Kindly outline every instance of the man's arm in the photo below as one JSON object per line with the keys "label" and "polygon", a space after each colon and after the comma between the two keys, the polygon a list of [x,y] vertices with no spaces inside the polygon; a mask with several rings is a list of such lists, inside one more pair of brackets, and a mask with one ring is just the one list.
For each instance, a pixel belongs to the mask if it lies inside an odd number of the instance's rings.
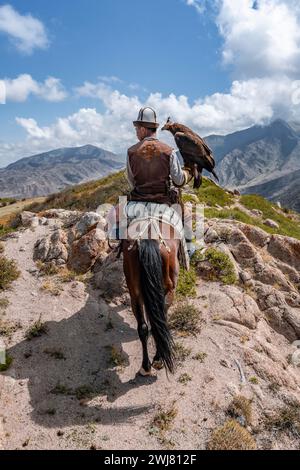
{"label": "man's arm", "polygon": [[191,181],[192,177],[191,171],[190,169],[185,167],[182,170],[179,159],[175,150],[173,150],[170,160],[170,175],[175,186],[180,187],[178,188],[182,187]]}
{"label": "man's arm", "polygon": [[134,189],[134,180],[132,172],[129,161],[129,157],[127,154],[127,158],[126,173],[127,179],[131,189]]}

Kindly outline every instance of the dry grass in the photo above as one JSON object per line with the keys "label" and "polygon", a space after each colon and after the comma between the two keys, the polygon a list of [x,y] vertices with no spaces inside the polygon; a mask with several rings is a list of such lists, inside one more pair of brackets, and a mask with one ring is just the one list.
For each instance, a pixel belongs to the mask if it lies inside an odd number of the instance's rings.
{"label": "dry grass", "polygon": [[200,362],[200,363],[204,363],[206,358],[207,358],[207,354],[203,352],[199,352],[195,354],[192,358],[194,360],[196,360]]}
{"label": "dry grass", "polygon": [[9,303],[9,300],[7,298],[4,298],[0,299],[0,310],[4,310],[8,307]]}
{"label": "dry grass", "polygon": [[0,336],[2,336],[11,337],[13,333],[14,333],[20,329],[22,327],[20,323],[18,322],[15,323],[6,321],[0,319]]}
{"label": "dry grass", "polygon": [[8,370],[12,364],[13,360],[12,356],[6,355],[5,364],[0,364],[0,372],[4,372]]}
{"label": "dry grass", "polygon": [[270,417],[266,418],[265,423],[267,429],[279,432],[285,432],[293,436],[293,437],[300,438],[300,407],[299,403],[292,403],[294,404],[287,405],[273,412],[273,413]]}
{"label": "dry grass", "polygon": [[201,312],[194,306],[187,302],[179,304],[173,311],[170,317],[169,324],[170,328],[175,330],[184,336],[191,335],[195,335],[200,332],[200,322]]}
{"label": "dry grass", "polygon": [[3,255],[0,255],[0,291],[3,290],[8,289],[15,280],[20,276],[20,272],[18,269],[15,261],[6,259]]}
{"label": "dry grass", "polygon": [[44,282],[41,287],[42,290],[45,291],[53,296],[60,296],[63,290],[62,286],[61,286],[56,282],[50,281],[52,280],[48,280]]}
{"label": "dry grass", "polygon": [[230,420],[221,427],[217,429],[213,432],[211,437],[207,445],[207,450],[256,450],[257,447],[254,439],[251,435],[245,428],[241,426],[234,420]]}
{"label": "dry grass", "polygon": [[34,323],[26,332],[25,336],[28,341],[41,336],[48,333],[48,329],[45,323],[42,322],[40,318],[39,319],[39,320]]}
{"label": "dry grass", "polygon": [[180,365],[183,362],[191,355],[191,349],[186,347],[182,344],[177,342],[178,343],[175,343],[174,351],[177,363]]}
{"label": "dry grass", "polygon": [[53,276],[59,273],[59,268],[52,263],[43,263],[42,261],[38,261],[37,260],[36,265],[39,270],[39,274],[42,276]]}
{"label": "dry grass", "polygon": [[237,419],[241,419],[242,418],[245,424],[246,425],[250,425],[252,420],[252,401],[241,395],[237,395],[230,404],[227,410],[227,413],[233,418]]}
{"label": "dry grass", "polygon": [[124,367],[126,364],[127,366],[127,361],[124,355],[124,353],[114,346],[107,346],[106,348],[108,352],[109,356],[108,360],[109,364],[115,367]]}
{"label": "dry grass", "polygon": [[192,378],[189,374],[185,373],[179,376],[181,377],[178,378],[178,382],[184,385],[187,385],[191,380],[192,382]]}
{"label": "dry grass", "polygon": [[176,409],[174,403],[171,407],[165,410],[161,407],[160,407],[158,412],[154,417],[151,423],[150,428],[150,434],[158,434],[162,435],[166,432],[170,430],[175,419],[178,413],[178,410]]}

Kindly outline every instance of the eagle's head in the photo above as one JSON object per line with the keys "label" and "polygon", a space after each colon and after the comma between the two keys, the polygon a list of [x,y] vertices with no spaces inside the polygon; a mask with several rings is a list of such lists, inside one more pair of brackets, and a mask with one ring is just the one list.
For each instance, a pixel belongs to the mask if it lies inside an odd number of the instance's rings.
{"label": "eagle's head", "polygon": [[171,131],[172,125],[173,124],[170,117],[167,120],[166,124],[163,126],[161,130],[163,131],[167,130],[165,131]]}

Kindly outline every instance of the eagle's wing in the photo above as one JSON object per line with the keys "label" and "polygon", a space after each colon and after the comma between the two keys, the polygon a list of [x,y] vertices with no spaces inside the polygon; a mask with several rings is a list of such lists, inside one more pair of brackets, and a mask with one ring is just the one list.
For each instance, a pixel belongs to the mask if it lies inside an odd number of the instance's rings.
{"label": "eagle's wing", "polygon": [[210,156],[212,154],[212,150],[210,148],[203,139],[199,136],[197,136],[200,141],[202,145],[205,149]]}
{"label": "eagle's wing", "polygon": [[174,137],[177,145],[181,153],[184,153],[191,156],[197,156],[199,153],[199,146],[198,146],[196,141],[190,136],[182,132],[177,132]]}

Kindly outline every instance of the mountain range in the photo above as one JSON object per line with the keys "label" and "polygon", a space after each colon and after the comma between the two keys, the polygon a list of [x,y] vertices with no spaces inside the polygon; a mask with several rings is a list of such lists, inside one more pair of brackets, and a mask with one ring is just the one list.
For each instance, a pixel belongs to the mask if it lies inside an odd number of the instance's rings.
{"label": "mountain range", "polygon": [[30,198],[37,196],[43,196],[55,193],[69,186],[100,178],[109,174],[123,167],[120,157],[115,154],[92,145],[87,145],[82,147],[58,149],[30,157],[24,158],[10,165],[4,169],[0,169],[0,197]]}
{"label": "mountain range", "polygon": [[282,120],[277,120],[266,126],[254,126],[248,129],[224,136],[212,135],[206,138],[208,145],[212,148],[217,164],[217,172],[219,176],[221,185],[230,188],[237,188],[243,193],[257,193],[290,208],[300,211],[300,127],[295,123],[288,123]]}
{"label": "mountain range", "polygon": [[[220,184],[225,187],[238,189],[243,193],[258,193],[273,201],[280,201],[282,205],[300,212],[300,123],[289,123],[279,119],[265,126],[256,126],[224,136],[220,135],[211,135],[205,138],[208,144],[212,148],[216,161]],[[102,177],[124,167],[124,158],[113,153],[91,145],[81,147],[59,149],[22,159],[4,169],[0,169],[0,197],[7,197],[26,198],[51,194],[73,185]]]}

